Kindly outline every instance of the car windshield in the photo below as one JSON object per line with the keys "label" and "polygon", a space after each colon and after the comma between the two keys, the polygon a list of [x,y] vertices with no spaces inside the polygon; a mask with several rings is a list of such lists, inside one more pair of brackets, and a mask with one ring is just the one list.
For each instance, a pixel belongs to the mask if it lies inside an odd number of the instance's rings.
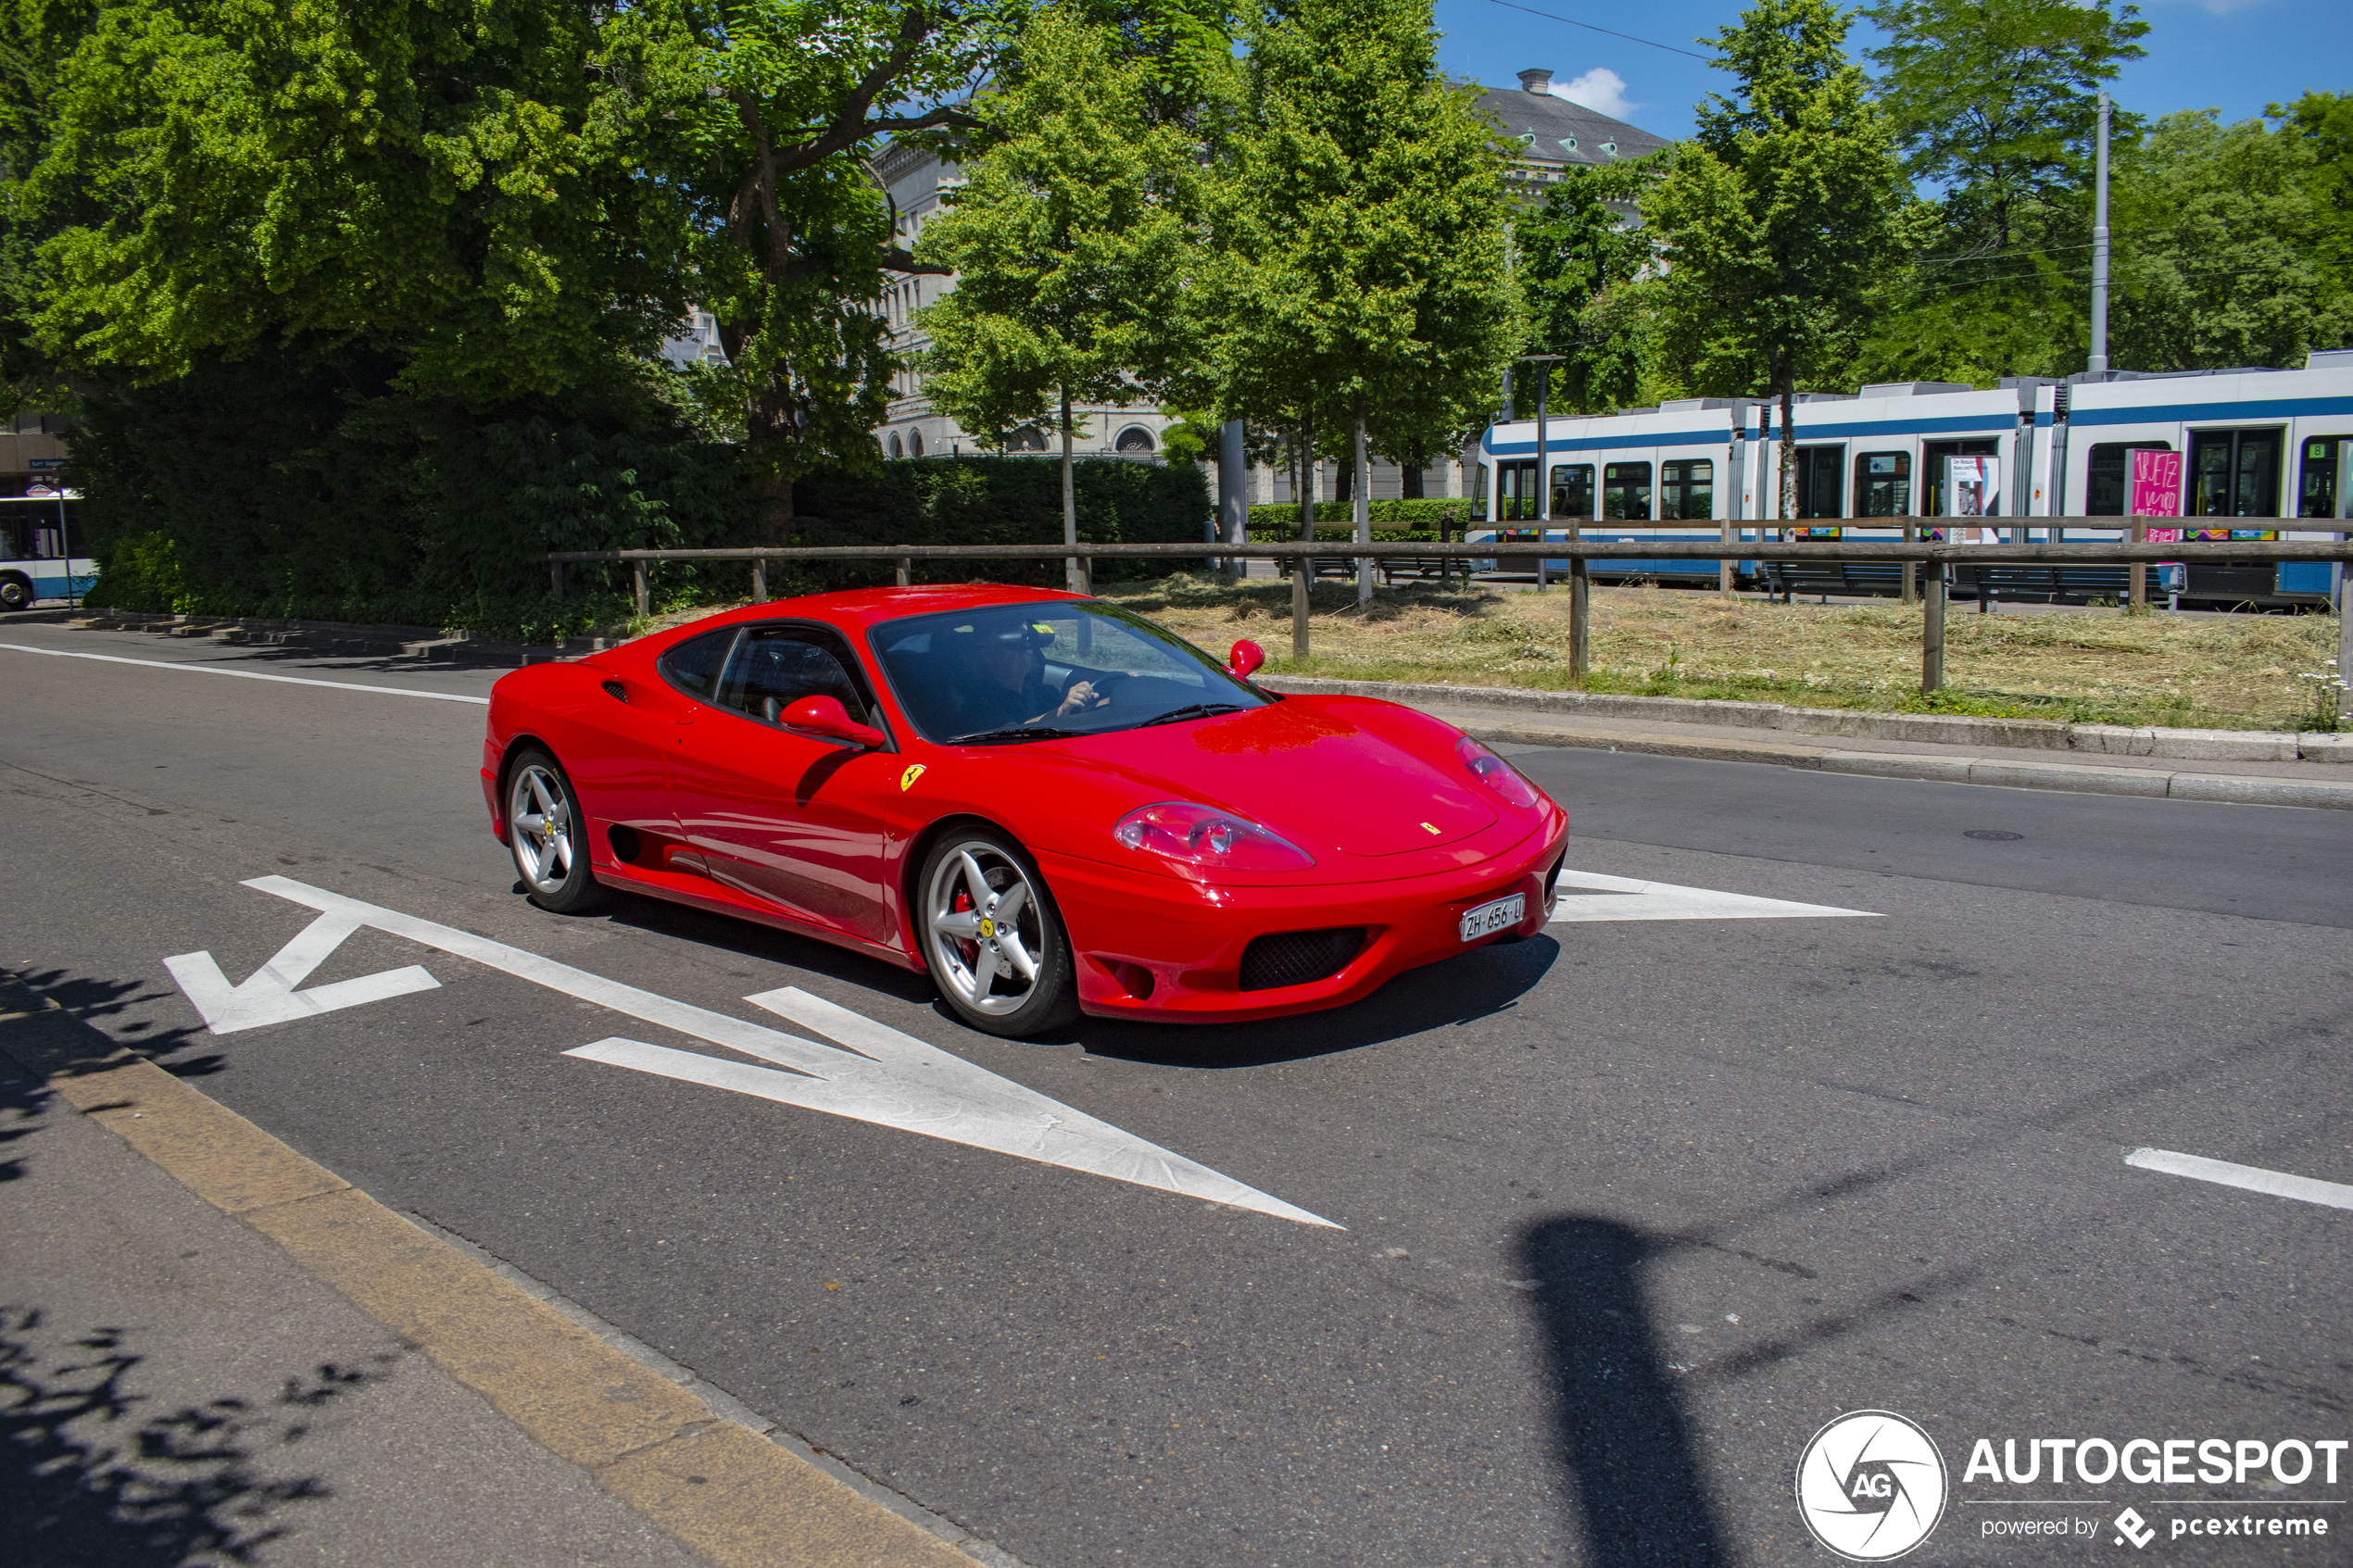
{"label": "car windshield", "polygon": [[1125,611],[1096,602],[1052,601],[988,607],[888,621],[871,631],[872,645],[900,704],[924,737],[936,743],[1003,744],[1112,732],[1265,706],[1270,699],[1236,680],[1210,657],[1173,634]]}

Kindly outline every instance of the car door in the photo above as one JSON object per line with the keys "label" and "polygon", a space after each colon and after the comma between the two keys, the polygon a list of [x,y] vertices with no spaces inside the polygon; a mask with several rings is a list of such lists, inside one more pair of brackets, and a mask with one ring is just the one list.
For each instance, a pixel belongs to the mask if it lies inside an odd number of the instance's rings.
{"label": "car door", "polygon": [[614,859],[641,870],[699,871],[691,858],[684,866],[675,861],[680,841],[668,775],[677,737],[714,693],[737,629],[731,627],[678,645],[661,658],[658,671],[623,660],[587,663],[598,675],[598,694],[587,699],[599,740],[595,746],[573,748],[562,759],[590,814],[607,825],[598,832],[598,859],[608,848]]}
{"label": "car door", "polygon": [[884,814],[897,774],[892,753],[794,733],[777,722],[783,711],[805,696],[835,696],[854,720],[880,727],[885,723],[845,644],[829,629],[798,622],[749,627],[733,646],[711,704],[676,731],[669,783],[682,837],[701,855],[711,877],[811,924],[867,942],[898,947],[895,903],[886,884]]}

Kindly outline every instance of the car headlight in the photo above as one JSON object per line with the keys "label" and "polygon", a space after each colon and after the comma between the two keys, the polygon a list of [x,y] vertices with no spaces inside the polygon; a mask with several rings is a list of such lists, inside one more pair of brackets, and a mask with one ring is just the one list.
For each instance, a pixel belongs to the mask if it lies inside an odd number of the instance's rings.
{"label": "car headlight", "polygon": [[1486,746],[1467,737],[1458,740],[1456,749],[1457,757],[1467,770],[1491,791],[1514,806],[1525,808],[1537,806],[1542,797],[1541,793],[1521,774]]}
{"label": "car headlight", "polygon": [[1316,863],[1309,854],[1266,828],[1236,815],[1194,803],[1162,802],[1139,808],[1122,818],[1113,832],[1116,840],[1126,847],[1159,855],[1188,868],[1260,872],[1277,872],[1310,869]]}

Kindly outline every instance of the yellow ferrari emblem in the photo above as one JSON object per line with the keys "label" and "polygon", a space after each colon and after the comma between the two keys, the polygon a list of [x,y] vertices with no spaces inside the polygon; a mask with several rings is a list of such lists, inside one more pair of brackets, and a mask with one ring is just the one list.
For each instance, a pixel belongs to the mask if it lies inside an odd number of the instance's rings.
{"label": "yellow ferrari emblem", "polygon": [[911,765],[903,771],[900,780],[900,786],[903,792],[909,790],[926,771],[925,765],[918,763]]}
{"label": "yellow ferrari emblem", "polygon": [[1419,825],[1433,835],[1441,834],[1441,830],[1430,822],[1423,822]]}
{"label": "yellow ferrari emblem", "polygon": [[995,933],[992,920],[985,918],[979,923],[979,935],[984,939],[993,939]]}

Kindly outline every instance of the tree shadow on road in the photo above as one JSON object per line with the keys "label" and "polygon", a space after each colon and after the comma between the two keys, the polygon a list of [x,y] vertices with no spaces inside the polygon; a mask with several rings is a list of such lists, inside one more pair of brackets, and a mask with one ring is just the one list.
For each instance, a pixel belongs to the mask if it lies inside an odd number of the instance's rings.
{"label": "tree shadow on road", "polygon": [[326,1362],[302,1377],[287,1377],[278,1395],[258,1399],[220,1397],[200,1405],[142,1413],[148,1399],[127,1386],[141,1361],[125,1328],[100,1325],[68,1340],[49,1334],[38,1309],[0,1306],[0,1519],[6,1519],[10,1568],[171,1568],[191,1562],[254,1562],[261,1547],[285,1534],[285,1510],[333,1495],[316,1476],[262,1474],[257,1456],[281,1453],[307,1435],[319,1409],[389,1374],[389,1367],[350,1368]]}
{"label": "tree shadow on road", "polygon": [[1565,1215],[1535,1224],[1520,1237],[1522,1264],[1537,1283],[1535,1297],[1550,1376],[1557,1451],[1579,1500],[1586,1562],[1595,1568],[1715,1568],[1728,1560],[1720,1524],[1694,1450],[1692,1424],[1659,1348],[1642,1278],[1645,1263],[1675,1244],[1611,1220]]}

